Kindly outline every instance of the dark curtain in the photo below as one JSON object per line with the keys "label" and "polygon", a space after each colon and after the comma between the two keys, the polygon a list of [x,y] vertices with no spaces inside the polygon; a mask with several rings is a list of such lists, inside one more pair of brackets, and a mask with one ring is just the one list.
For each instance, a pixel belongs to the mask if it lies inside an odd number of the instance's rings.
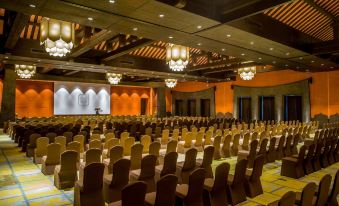
{"label": "dark curtain", "polygon": [[188,100],[187,105],[187,115],[190,116],[196,116],[196,100]]}
{"label": "dark curtain", "polygon": [[141,98],[141,112],[140,110],[141,115],[146,115],[146,112],[148,100],[147,98]]}
{"label": "dark curtain", "polygon": [[260,96],[259,99],[259,115],[258,115],[260,120],[264,121],[271,120],[275,120],[275,108],[274,97],[268,97]]}
{"label": "dark curtain", "polygon": [[180,116],[184,115],[184,113],[183,100],[176,100],[175,103],[175,114],[176,116]]}
{"label": "dark curtain", "polygon": [[296,120],[302,121],[302,96],[285,96],[284,99],[285,107],[284,111],[285,121]]}
{"label": "dark curtain", "polygon": [[201,116],[204,117],[209,117],[210,115],[210,99],[201,99]]}
{"label": "dark curtain", "polygon": [[239,97],[238,100],[238,113],[239,119],[245,122],[250,122],[252,119],[251,115],[252,111],[251,110],[251,98],[249,97]]}

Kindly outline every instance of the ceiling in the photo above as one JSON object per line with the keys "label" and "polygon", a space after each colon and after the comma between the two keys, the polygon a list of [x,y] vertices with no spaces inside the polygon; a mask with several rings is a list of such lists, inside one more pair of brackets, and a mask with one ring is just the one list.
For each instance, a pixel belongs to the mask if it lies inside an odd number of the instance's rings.
{"label": "ceiling", "polygon": [[[257,66],[259,72],[265,72],[284,69],[290,69],[307,72],[339,70],[339,5],[337,0],[209,0],[115,0],[114,4],[106,0],[89,1],[85,0],[30,0],[26,1],[14,0],[1,0],[0,5],[0,51],[3,65],[16,63],[37,64],[39,74],[74,77],[83,77],[104,78],[104,73],[110,71],[120,72],[124,74],[124,80],[137,82],[152,81],[160,81],[164,78],[173,77],[181,80],[214,81],[231,81],[235,79],[237,69],[246,66]],[[75,23],[75,46],[69,55],[63,58],[49,56],[39,43],[41,17],[58,19]],[[181,44],[190,47],[190,62],[184,72],[171,72],[165,61],[167,43]]]}

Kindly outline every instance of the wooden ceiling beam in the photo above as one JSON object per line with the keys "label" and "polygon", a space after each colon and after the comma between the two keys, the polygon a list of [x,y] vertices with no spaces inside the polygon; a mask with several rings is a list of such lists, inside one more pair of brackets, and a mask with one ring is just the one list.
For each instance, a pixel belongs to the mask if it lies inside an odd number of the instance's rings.
{"label": "wooden ceiling beam", "polygon": [[104,29],[90,37],[90,39],[89,39],[74,49],[72,51],[70,55],[71,58],[74,58],[79,56],[90,50],[96,45],[106,40],[110,39],[115,36],[118,36],[118,34],[109,30]]}
{"label": "wooden ceiling beam", "polygon": [[220,18],[221,22],[226,23],[249,17],[257,14],[269,9],[291,1],[292,0],[239,0],[234,0],[230,2],[225,2],[225,6],[219,10],[221,16]]}
{"label": "wooden ceiling beam", "polygon": [[121,47],[115,50],[110,52],[103,56],[101,60],[106,62],[129,53],[135,50],[152,44],[156,41],[153,40],[145,39],[141,39],[127,45],[123,47]]}
{"label": "wooden ceiling beam", "polygon": [[20,37],[20,35],[25,26],[28,24],[30,16],[21,13],[17,13],[14,21],[12,26],[5,44],[5,47],[9,49],[13,49],[15,46],[17,42]]}
{"label": "wooden ceiling beam", "polygon": [[332,22],[337,21],[338,21],[336,17],[329,12],[324,9],[320,6],[313,1],[315,0],[305,0],[305,2],[306,2],[315,9],[319,12],[324,15],[330,19],[331,19]]}

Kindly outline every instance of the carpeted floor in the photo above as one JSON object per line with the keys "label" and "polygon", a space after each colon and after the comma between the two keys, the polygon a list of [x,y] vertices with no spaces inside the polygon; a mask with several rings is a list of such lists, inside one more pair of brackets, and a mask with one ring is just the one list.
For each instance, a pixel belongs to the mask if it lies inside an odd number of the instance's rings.
{"label": "carpeted floor", "polygon": [[[56,189],[53,184],[53,176],[45,176],[40,171],[40,165],[35,165],[30,158],[27,158],[24,153],[20,152],[19,148],[13,143],[7,135],[0,135],[0,206],[15,205],[72,205],[73,201],[73,189],[63,190]],[[301,191],[307,182],[313,182],[318,183],[322,176],[327,173],[331,174],[334,178],[335,173],[339,168],[339,162],[327,168],[297,180],[280,176],[280,171],[281,161],[264,165],[264,171],[262,177],[262,182],[264,193],[239,205],[268,205],[276,203],[284,193],[290,190],[297,191]],[[213,169],[222,162],[226,161],[231,164],[231,173],[234,173],[236,158],[228,158],[213,162]]]}

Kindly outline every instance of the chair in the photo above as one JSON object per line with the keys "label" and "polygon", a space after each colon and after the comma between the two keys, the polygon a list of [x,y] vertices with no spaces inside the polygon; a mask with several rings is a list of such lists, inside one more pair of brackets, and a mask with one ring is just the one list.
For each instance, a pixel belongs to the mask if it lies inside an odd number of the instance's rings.
{"label": "chair", "polygon": [[36,147],[36,143],[37,139],[41,137],[41,135],[36,133],[34,133],[30,135],[29,138],[29,143],[27,144],[26,151],[26,156],[29,157],[33,157],[34,155],[34,151]]}
{"label": "chair", "polygon": [[169,141],[167,145],[166,152],[165,154],[167,154],[171,152],[177,152],[177,147],[178,141],[174,140],[170,140],[172,141]]}
{"label": "chair", "polygon": [[337,143],[337,139],[332,139],[331,141],[330,148],[327,154],[327,157],[329,165],[331,165],[335,163],[334,154]]}
{"label": "chair", "polygon": [[305,175],[303,167],[303,163],[306,150],[307,146],[303,145],[300,149],[299,153],[297,158],[293,157],[285,157],[282,159],[281,174],[283,176],[285,176],[298,179],[299,178]]}
{"label": "chair", "polygon": [[145,201],[146,205],[151,206],[174,206],[175,202],[175,195],[178,179],[175,175],[171,174],[168,174],[164,176],[157,182],[156,187],[156,192],[147,193],[145,199]]}
{"label": "chair", "polygon": [[109,141],[111,139],[115,138],[115,134],[113,132],[109,132],[104,135],[105,137],[105,142]]}
{"label": "chair", "polygon": [[79,168],[79,175],[81,179],[83,172],[84,167],[92,163],[97,162],[101,163],[101,150],[97,149],[90,149],[85,152],[84,161],[85,162],[81,162]]}
{"label": "chair", "polygon": [[174,129],[172,133],[172,138],[170,139],[178,141],[179,137],[179,129]]}
{"label": "chair", "polygon": [[54,143],[56,143],[60,144],[61,147],[60,152],[63,153],[66,149],[66,137],[62,136],[59,136],[55,137],[55,139]]}
{"label": "chair", "polygon": [[333,154],[335,162],[339,162],[339,139],[337,139],[336,142],[336,146],[334,151]]}
{"label": "chair", "polygon": [[314,172],[313,170],[312,161],[315,149],[315,144],[312,144],[308,146],[307,154],[303,162],[303,165],[304,171],[306,175],[310,174]]}
{"label": "chair", "polygon": [[95,140],[91,139],[90,139],[88,147],[90,149],[97,149],[101,150],[102,148],[102,144],[100,140],[94,139]]}
{"label": "chair", "polygon": [[241,146],[242,150],[248,150],[249,148],[250,133],[248,132],[244,135],[243,140],[243,142]]}
{"label": "chair", "polygon": [[214,138],[213,145],[214,149],[214,153],[213,156],[214,160],[219,160],[221,157],[220,147],[221,141],[221,136],[217,136]]}
{"label": "chair", "polygon": [[246,174],[245,187],[246,195],[251,198],[253,198],[257,196],[258,195],[263,194],[263,191],[261,182],[260,178],[262,174],[265,158],[263,155],[260,155],[256,157],[254,161],[253,169],[247,170]]}
{"label": "chair", "polygon": [[247,162],[247,160],[243,159],[236,163],[236,165],[234,175],[228,175],[228,184],[227,189],[228,199],[230,204],[235,205],[240,203],[246,201],[246,194],[244,186]]}
{"label": "chair", "polygon": [[41,172],[46,175],[52,175],[54,172],[55,166],[59,164],[60,162],[60,151],[61,147],[60,144],[56,143],[52,143],[47,146],[47,155],[42,157],[42,163]]}
{"label": "chair", "polygon": [[104,174],[111,174],[113,170],[113,166],[115,162],[122,158],[123,158],[123,147],[119,145],[112,147],[109,152],[110,154],[110,158],[108,159],[104,159],[103,162],[105,165],[105,169]]}
{"label": "chair", "polygon": [[181,162],[177,163],[177,170],[179,173],[178,177],[180,176],[181,178],[179,182],[187,184],[189,179],[190,173],[195,169],[196,165],[197,150],[194,148],[192,148],[188,150],[187,151],[185,154],[185,158],[184,162]]}
{"label": "chair", "polygon": [[129,137],[129,133],[127,132],[122,132],[120,135],[120,142],[121,146],[124,146],[125,142],[125,140]]}
{"label": "chair", "polygon": [[239,142],[240,138],[240,134],[236,134],[235,136],[234,134],[233,141],[231,148],[231,152],[233,156],[236,156],[238,153]]}
{"label": "chair", "polygon": [[257,150],[257,152],[256,156],[261,155],[263,155],[266,160],[266,156],[267,150],[266,150],[267,148],[268,140],[269,139],[265,138],[261,140],[259,150]]}
{"label": "chair", "polygon": [[176,166],[177,162],[178,154],[177,152],[171,152],[167,154],[166,154],[164,158],[164,162],[163,165],[157,165],[155,168],[156,175],[157,174],[159,174],[160,177],[162,177],[168,174],[175,174],[176,170]]}
{"label": "chair", "polygon": [[313,198],[317,187],[315,183],[311,182],[310,182],[303,188],[302,193],[297,193],[296,197],[295,204],[301,206],[310,206],[315,204],[314,198]]}
{"label": "chair", "polygon": [[105,204],[103,194],[103,179],[104,165],[101,163],[91,163],[84,168],[84,174],[82,182],[81,180],[80,180],[75,183],[74,192],[74,205],[77,206],[90,206],[94,205],[99,206],[104,206]]}
{"label": "chair", "polygon": [[135,141],[134,137],[128,137],[124,142],[124,144],[122,144],[124,149],[124,156],[130,156],[131,154],[131,147],[134,145]]}
{"label": "chair", "polygon": [[232,139],[232,136],[230,135],[226,135],[223,142],[222,147],[223,158],[224,157],[231,157],[231,154],[230,143]]}
{"label": "chair", "polygon": [[66,137],[66,144],[67,144],[73,141],[73,133],[71,132],[65,132],[64,131],[63,136]]}
{"label": "chair", "polygon": [[320,158],[323,147],[323,145],[322,141],[318,141],[317,146],[316,144],[316,148],[312,161],[313,171],[317,171],[322,169],[321,168]]}
{"label": "chair", "polygon": [[62,189],[74,187],[75,180],[76,182],[78,178],[77,173],[77,159],[78,153],[75,151],[69,150],[71,151],[65,151],[65,152],[61,154],[60,161],[60,165],[55,166],[54,175],[54,184],[58,189]]}
{"label": "chair", "polygon": [[297,155],[298,153],[298,151],[297,146],[299,142],[300,136],[301,135],[297,134],[293,137],[293,142],[291,147],[291,151],[292,155]]}
{"label": "chair", "polygon": [[109,158],[110,156],[110,149],[114,147],[115,146],[119,145],[119,139],[115,138],[111,138],[109,139],[104,143],[102,155],[103,159]]}
{"label": "chair", "polygon": [[286,140],[283,150],[284,157],[287,157],[292,155],[291,146],[292,141],[293,137],[292,135],[288,135],[286,139]]}
{"label": "chair", "polygon": [[187,206],[203,206],[203,199],[202,197],[204,185],[205,176],[205,172],[204,169],[200,168],[195,170],[191,173],[189,177],[188,184],[182,184],[177,186],[176,189],[176,195],[179,200],[183,201],[184,205]]}
{"label": "chair", "polygon": [[203,159],[202,161],[197,160],[197,166],[198,166],[205,169],[205,177],[208,178],[213,178],[213,173],[211,165],[213,161],[213,159],[215,148],[212,146],[208,146],[204,148]]}
{"label": "chair", "polygon": [[140,141],[143,146],[143,153],[147,153],[149,152],[149,148],[151,143],[151,137],[147,135],[142,135],[141,137],[141,141]]}
{"label": "chair", "polygon": [[121,192],[124,187],[128,184],[129,180],[129,172],[131,164],[130,160],[126,159],[119,159],[113,164],[112,171],[113,174],[107,175],[104,176],[103,190],[105,202],[109,203],[121,200]]}
{"label": "chair", "polygon": [[99,140],[101,143],[101,137],[100,133],[96,133],[93,131],[92,135],[90,137],[90,141],[93,140]]}
{"label": "chair", "polygon": [[279,140],[278,145],[276,149],[276,156],[277,160],[281,160],[284,156],[284,150],[285,136],[281,136]]}
{"label": "chair", "polygon": [[162,144],[167,144],[169,139],[169,130],[168,129],[164,129],[162,132],[162,134],[161,138],[157,138],[158,141]]}
{"label": "chair", "polygon": [[184,141],[179,141],[178,144],[178,153],[185,153],[190,147],[191,149],[192,143],[193,134],[191,132],[187,132],[187,134],[183,137],[184,139]]}
{"label": "chair", "polygon": [[269,163],[275,162],[276,158],[277,154],[276,156],[276,151],[275,147],[276,143],[276,138],[274,137],[273,136],[270,140],[269,148],[268,149],[265,156],[266,158],[266,162]]}
{"label": "chair", "polygon": [[76,135],[73,137],[73,141],[76,141],[80,143],[80,153],[83,153],[84,152],[85,144],[84,146],[85,137],[82,135]]}
{"label": "chair", "polygon": [[49,143],[49,139],[46,137],[41,137],[36,140],[36,148],[34,150],[34,155],[33,162],[36,164],[41,164],[43,155],[44,156],[47,155],[47,148]]}
{"label": "chair", "polygon": [[326,205],[326,204],[328,200],[328,196],[330,188],[331,180],[332,179],[331,175],[327,174],[325,175],[324,175],[320,181],[318,188],[318,190],[316,194],[316,202],[315,206],[322,206]]}
{"label": "chair", "polygon": [[243,150],[239,151],[238,154],[237,160],[238,162],[243,159],[246,159],[248,164],[248,167],[251,168],[253,167],[255,156],[256,158],[257,150],[258,140],[253,140],[250,144],[250,149],[249,151]]}
{"label": "chair", "polygon": [[196,136],[196,138],[197,139],[193,140],[193,143],[194,147],[199,151],[197,152],[203,151],[203,146],[202,148],[203,144],[202,146],[204,134],[203,132],[198,132]]}
{"label": "chair", "polygon": [[204,144],[204,146],[209,145],[213,144],[212,143],[212,139],[213,131],[212,130],[208,130],[205,135]]}
{"label": "chair", "polygon": [[216,167],[215,174],[215,179],[211,178],[206,178],[204,182],[204,191],[205,189],[204,196],[204,202],[208,203],[204,205],[217,206],[227,206],[228,202],[226,192],[227,179],[229,174],[230,167],[229,163],[221,163]]}
{"label": "chair", "polygon": [[127,185],[122,189],[121,196],[121,201],[110,203],[109,206],[143,206],[144,204],[146,194],[147,186],[144,182],[140,181],[138,181]]}
{"label": "chair", "polygon": [[154,155],[148,155],[141,159],[141,169],[134,170],[130,171],[130,181],[142,181],[146,182],[147,186],[147,192],[154,192],[155,190],[155,168],[157,157]]}
{"label": "chair", "polygon": [[159,163],[158,159],[160,155],[160,151],[161,145],[159,142],[152,142],[149,147],[149,154],[152,155],[156,156],[157,158],[157,166]]}
{"label": "chair", "polygon": [[331,192],[330,193],[327,203],[330,206],[337,206],[338,204],[337,199],[339,192],[339,170],[337,170],[334,180]]}
{"label": "chair", "polygon": [[293,206],[295,202],[296,196],[295,192],[291,191],[290,191],[286,193],[281,197],[281,198],[278,204],[278,206]]}
{"label": "chair", "polygon": [[139,168],[141,168],[141,164],[142,156],[143,146],[140,144],[136,144],[132,146],[131,151],[131,156],[129,157],[123,157],[129,159],[130,157],[131,163],[131,170],[141,169]]}
{"label": "chair", "polygon": [[66,151],[71,150],[78,152],[78,162],[80,159],[80,143],[76,141],[71,141],[73,142],[68,143],[66,149]]}
{"label": "chair", "polygon": [[330,139],[328,139],[325,141],[325,145],[321,153],[320,158],[320,164],[322,168],[325,168],[329,166],[328,155],[331,145],[331,143]]}

